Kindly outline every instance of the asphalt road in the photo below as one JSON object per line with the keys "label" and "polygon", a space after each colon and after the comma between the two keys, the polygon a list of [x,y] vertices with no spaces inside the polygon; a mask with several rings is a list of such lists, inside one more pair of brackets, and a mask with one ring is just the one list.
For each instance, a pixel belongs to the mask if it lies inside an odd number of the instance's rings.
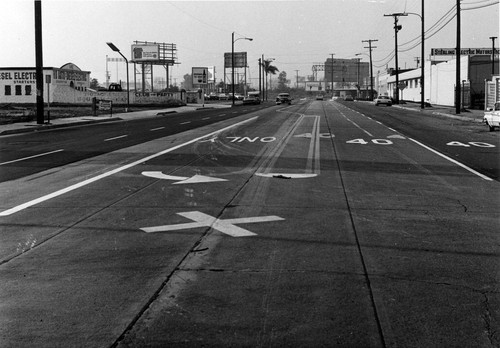
{"label": "asphalt road", "polygon": [[[47,133],[69,152],[86,152],[82,159],[69,156],[65,165],[20,160],[0,185],[2,200],[0,204],[0,346],[16,347],[199,346],[338,346],[367,347],[498,346],[500,342],[499,249],[500,209],[498,167],[482,161],[498,158],[498,132],[489,134],[467,124],[449,125],[448,121],[419,120],[397,108],[376,108],[369,104],[300,101],[293,105],[256,109],[196,128],[173,131],[175,126],[163,119],[162,124],[127,123],[128,137],[105,126]],[[81,144],[83,139],[95,145],[114,141],[114,147],[99,145],[98,156]],[[173,132],[160,135],[151,129],[166,126]],[[8,137],[13,153],[21,136]],[[447,144],[456,140],[470,147]],[[69,134],[82,131],[81,140]]]}

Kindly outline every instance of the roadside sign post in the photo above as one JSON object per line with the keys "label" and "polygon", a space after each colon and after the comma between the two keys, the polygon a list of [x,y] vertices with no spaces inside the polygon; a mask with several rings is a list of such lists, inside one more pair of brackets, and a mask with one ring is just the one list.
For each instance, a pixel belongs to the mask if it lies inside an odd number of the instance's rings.
{"label": "roadside sign post", "polygon": [[47,100],[48,108],[47,113],[48,119],[47,124],[50,124],[50,91],[51,75],[46,75],[47,91]]}
{"label": "roadside sign post", "polygon": [[208,67],[192,67],[192,78],[193,86],[199,86],[200,88],[200,94],[198,100],[201,100],[201,102],[204,108],[204,101],[205,87],[208,83]]}

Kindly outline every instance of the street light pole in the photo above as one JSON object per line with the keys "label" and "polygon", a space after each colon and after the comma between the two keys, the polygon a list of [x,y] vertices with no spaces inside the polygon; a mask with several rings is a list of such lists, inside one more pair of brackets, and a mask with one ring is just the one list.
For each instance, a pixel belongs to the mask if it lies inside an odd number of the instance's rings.
{"label": "street light pole", "polygon": [[425,38],[424,23],[424,0],[422,0],[421,3],[421,8],[422,14],[420,15],[416,13],[404,13],[407,15],[415,15],[419,17],[420,17],[421,21],[421,82],[420,80],[421,86],[421,109],[425,109],[425,71],[424,42]]}
{"label": "street light pole", "polygon": [[127,105],[126,112],[128,112],[130,105],[130,101],[129,82],[128,60],[127,59],[113,43],[109,42],[107,42],[107,45],[114,51],[119,53],[124,59],[126,63],[127,84]]}
{"label": "street light pole", "polygon": [[[231,59],[232,75],[231,79],[232,89],[232,106],[236,105],[235,104],[235,96],[234,77],[234,45],[235,41],[243,39],[246,40],[250,41],[254,40],[252,38],[248,38],[246,37],[234,39],[234,32],[232,32],[232,48]],[[245,64],[246,66],[246,61]]]}

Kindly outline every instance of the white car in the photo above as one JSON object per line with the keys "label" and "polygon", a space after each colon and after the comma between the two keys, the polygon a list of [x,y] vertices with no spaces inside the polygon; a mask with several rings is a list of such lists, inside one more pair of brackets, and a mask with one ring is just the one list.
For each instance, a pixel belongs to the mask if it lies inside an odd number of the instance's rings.
{"label": "white car", "polygon": [[392,105],[392,101],[390,97],[383,95],[381,95],[377,97],[374,102],[375,102],[375,106],[382,105],[382,104],[387,106],[391,106]]}
{"label": "white car", "polygon": [[496,102],[494,106],[494,109],[490,109],[486,110],[484,115],[483,122],[487,124],[489,128],[490,131],[494,131],[494,127],[500,128],[500,102]]}

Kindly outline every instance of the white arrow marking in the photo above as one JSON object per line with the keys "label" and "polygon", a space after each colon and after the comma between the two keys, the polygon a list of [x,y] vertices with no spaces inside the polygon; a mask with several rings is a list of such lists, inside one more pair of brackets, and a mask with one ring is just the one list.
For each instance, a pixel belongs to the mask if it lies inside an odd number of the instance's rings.
{"label": "white arrow marking", "polygon": [[177,214],[187,218],[196,222],[179,224],[151,227],[139,228],[143,231],[147,233],[166,232],[171,231],[204,227],[210,227],[218,231],[233,237],[243,237],[257,235],[252,232],[234,225],[237,224],[276,221],[281,221],[285,219],[277,216],[271,216],[253,217],[221,220],[198,211],[193,212],[187,212],[177,213]]}
{"label": "white arrow marking", "polygon": [[159,179],[177,181],[179,181],[173,184],[189,184],[198,183],[213,182],[228,181],[225,179],[212,177],[200,175],[195,175],[191,177],[186,177],[167,175],[159,171],[145,171],[141,174],[153,178]]}
{"label": "white arrow marking", "polygon": [[295,135],[292,137],[301,138],[312,138],[312,133],[305,133],[301,134]]}

